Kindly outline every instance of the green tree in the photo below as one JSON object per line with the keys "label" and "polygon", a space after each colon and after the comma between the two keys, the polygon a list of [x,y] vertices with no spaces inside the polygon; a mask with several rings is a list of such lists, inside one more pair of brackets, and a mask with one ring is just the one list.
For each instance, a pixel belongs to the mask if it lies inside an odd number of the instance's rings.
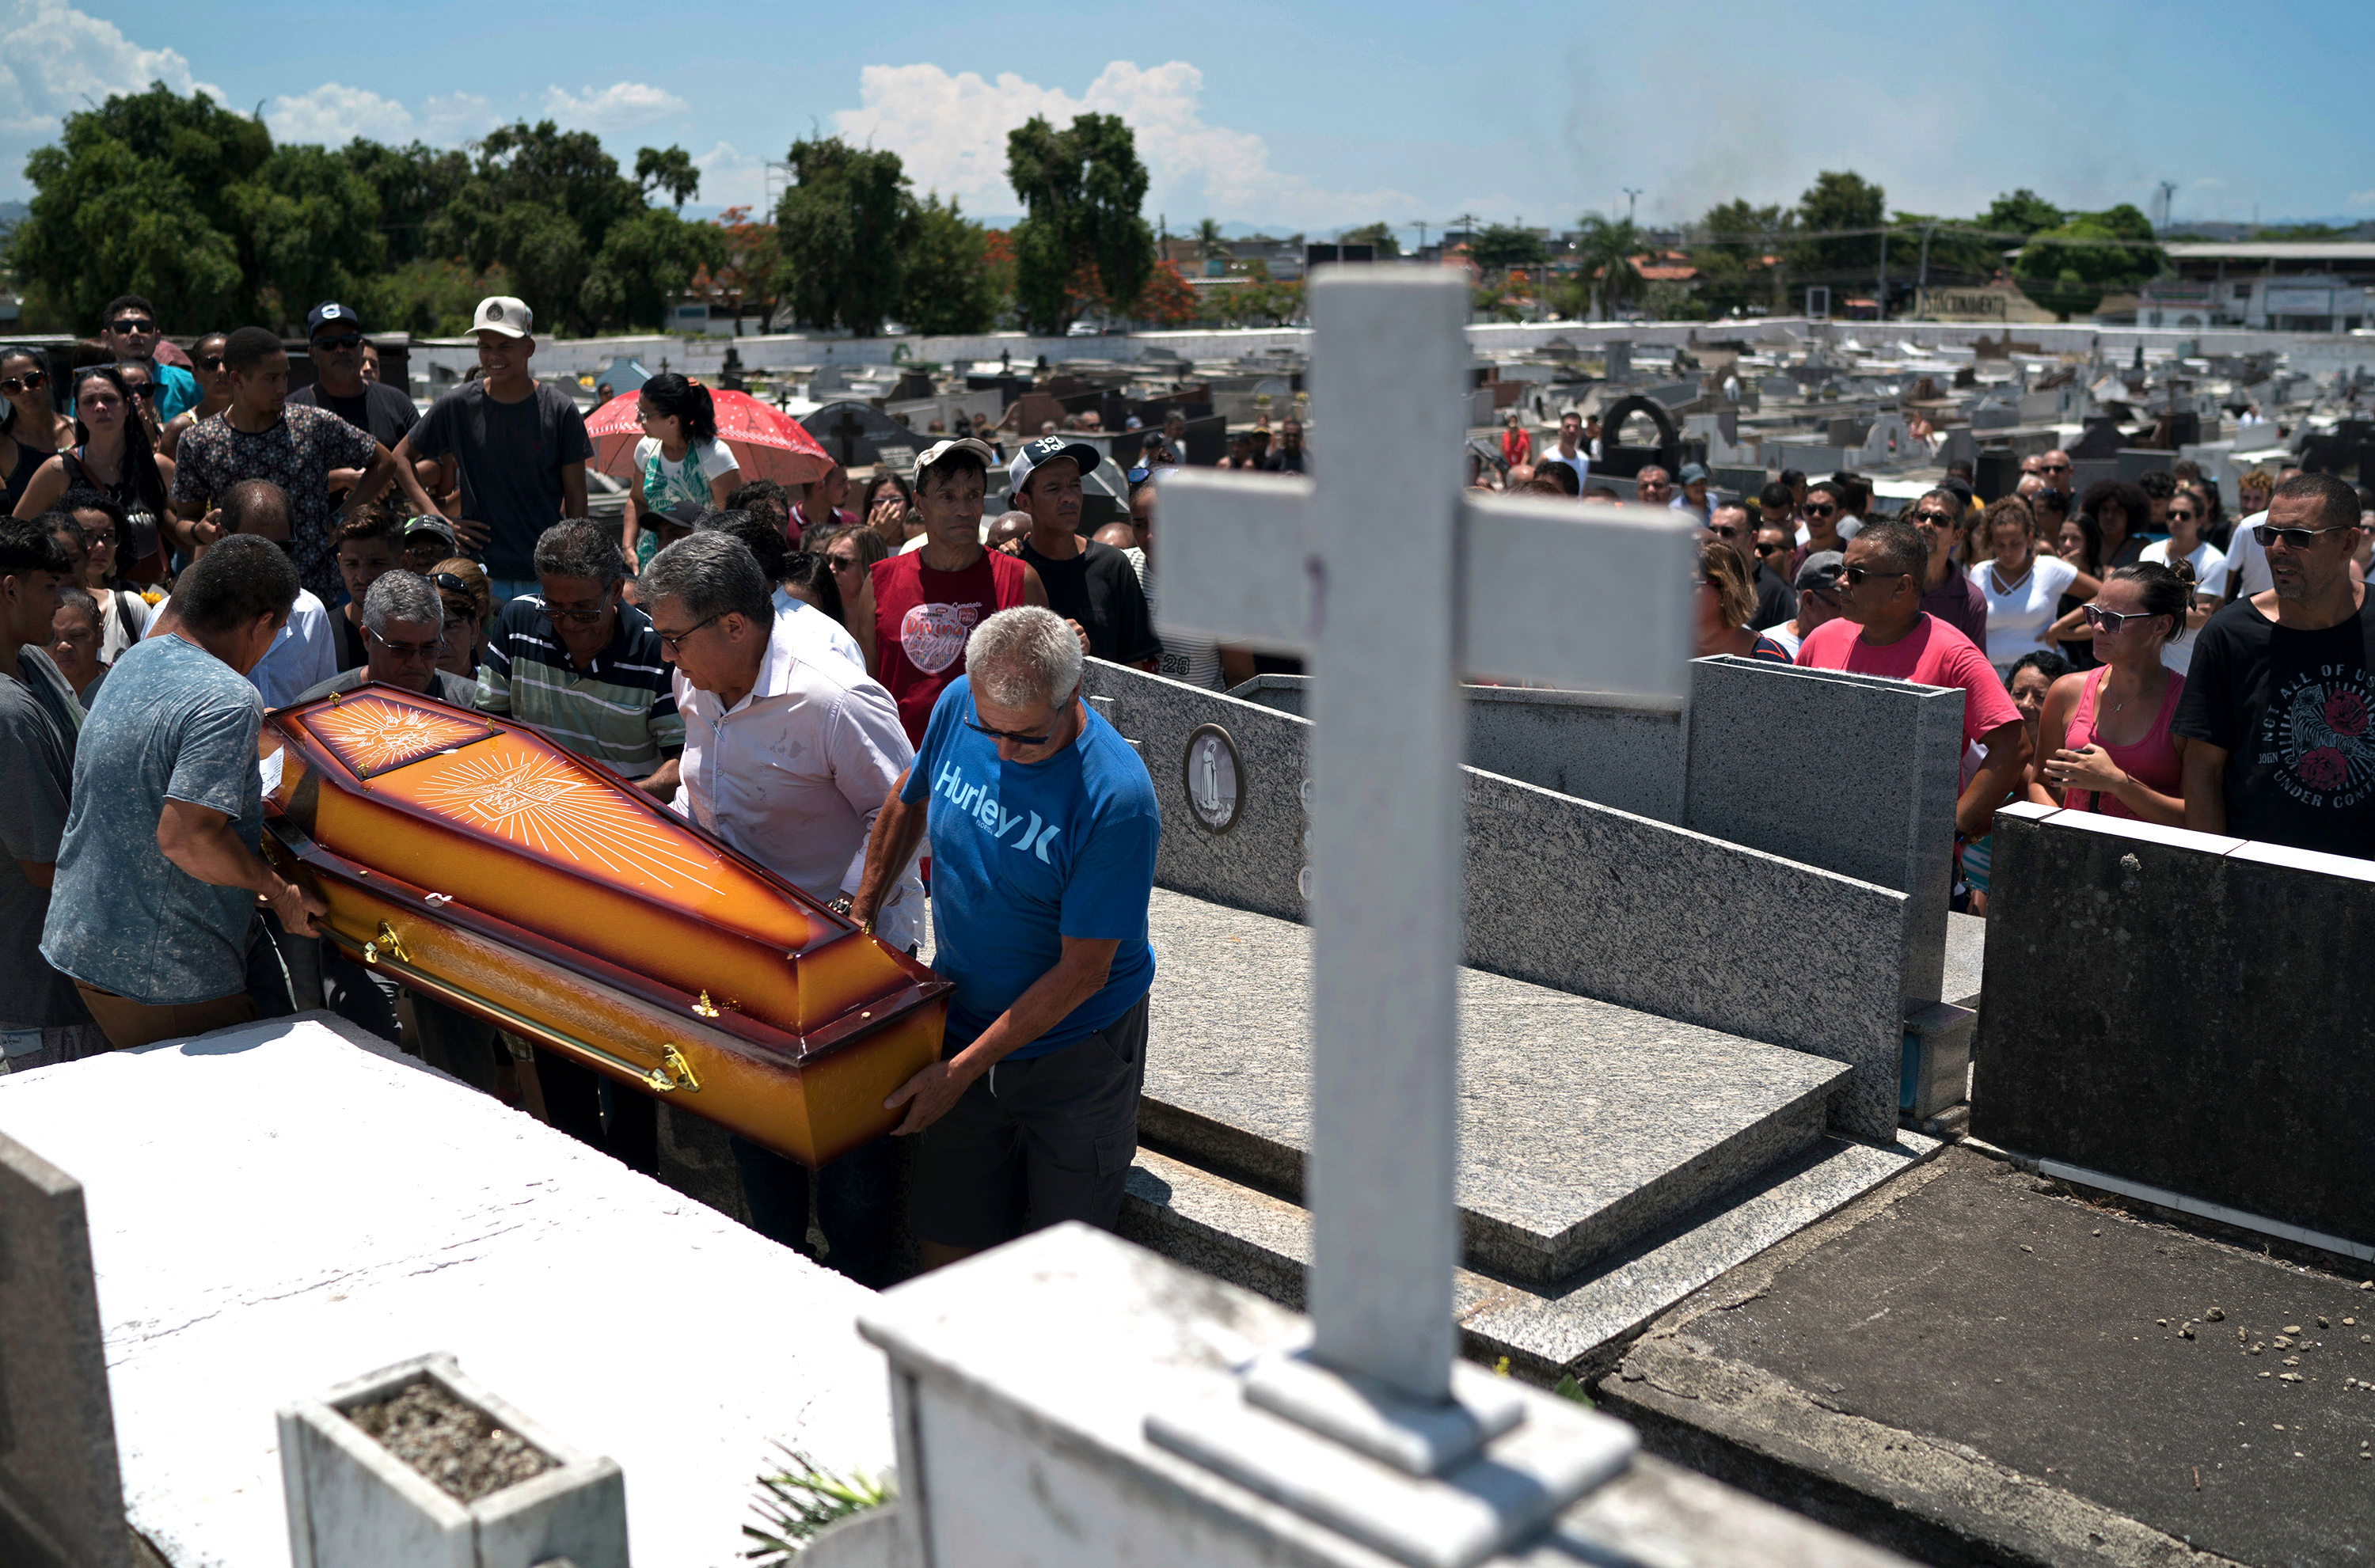
{"label": "green tree", "polygon": [[1199,258],[1205,261],[1230,259],[1230,252],[1217,221],[1208,217],[1198,222],[1194,242]]}
{"label": "green tree", "polygon": [[1989,209],[1977,219],[1977,227],[1991,231],[1992,235],[2024,237],[2047,230],[2058,228],[2072,217],[2025,187],[1997,197]]}
{"label": "green tree", "polygon": [[666,192],[673,202],[674,209],[680,216],[683,204],[698,193],[701,176],[690,155],[680,147],[672,146],[665,150],[644,147],[638,149],[634,179],[647,200],[655,189]]}
{"label": "green tree", "polygon": [[727,253],[724,237],[714,225],[686,221],[667,208],[646,207],[612,225],[589,266],[579,294],[581,307],[599,329],[625,329],[664,323],[669,305],[691,290],[697,271],[724,265]]}
{"label": "green tree", "polygon": [[1087,113],[1060,133],[1041,116],[1009,134],[1009,180],[1028,214],[1012,230],[1016,304],[1028,331],[1061,336],[1090,304],[1109,300],[1125,308],[1143,291],[1154,261],[1153,233],[1139,213],[1149,182],[1129,129],[1118,116]]}
{"label": "green tree", "polygon": [[1759,206],[1737,199],[1710,208],[1698,224],[1706,239],[1692,251],[1692,262],[1702,274],[1696,290],[1699,303],[1710,312],[1721,313],[1754,303],[1780,304],[1781,269],[1779,262],[1795,225],[1795,214],[1777,204]]}
{"label": "green tree", "polygon": [[447,212],[472,171],[469,155],[457,149],[433,149],[417,141],[402,148],[356,137],[342,151],[349,169],[372,186],[378,199],[380,232],[385,241],[385,262],[391,265],[452,258],[462,249]]}
{"label": "green tree", "polygon": [[786,274],[786,298],[800,321],[816,327],[844,326],[858,336],[876,336],[903,296],[905,260],[919,236],[918,212],[896,153],[853,148],[837,137],[796,141],[786,154],[795,181],[781,200],[776,216]]}
{"label": "green tree", "polygon": [[2122,204],[2102,213],[2074,215],[2060,226],[2033,235],[2015,261],[2013,277],[2025,295],[2062,320],[2094,312],[2106,292],[2133,288],[2158,275],[2167,265],[2166,254],[2155,243],[2150,219],[2131,204]]}
{"label": "green tree", "polygon": [[942,203],[934,193],[916,208],[915,238],[905,258],[905,274],[895,312],[910,332],[934,336],[981,334],[995,328],[999,304],[989,268],[987,231],[982,226],[963,218],[956,198]]}
{"label": "green tree", "polygon": [[[1880,253],[1879,230],[1885,217],[1885,190],[1851,171],[1823,171],[1801,197],[1796,215],[1800,228],[1810,235],[1827,235],[1831,238],[1803,238],[1796,248],[1793,270],[1812,274],[1814,281],[1861,281],[1860,275],[1876,273]],[[1873,230],[1870,233],[1839,233],[1843,230]]]}
{"label": "green tree", "polygon": [[376,191],[342,155],[315,145],[280,147],[254,177],[231,187],[230,194],[242,242],[242,256],[249,277],[257,282],[260,312],[279,330],[295,331],[315,302],[356,299],[382,265],[385,248],[378,225],[380,211]]}
{"label": "green tree", "polygon": [[1645,285],[1633,261],[1645,248],[1638,230],[1630,219],[1613,221],[1595,212],[1581,217],[1577,246],[1579,301],[1571,301],[1589,312],[1612,313],[1639,296]]}
{"label": "green tree", "polygon": [[1529,230],[1503,224],[1488,224],[1471,238],[1469,252],[1471,260],[1487,275],[1505,273],[1514,267],[1542,265],[1549,259],[1542,239]]}
{"label": "green tree", "polygon": [[1373,246],[1375,256],[1381,259],[1399,256],[1402,253],[1393,230],[1383,221],[1379,221],[1345,230],[1339,237],[1339,243],[1369,244]]}
{"label": "green tree", "polygon": [[30,292],[34,314],[89,332],[110,298],[130,291],[150,299],[168,330],[185,330],[254,317],[260,290],[242,242],[242,188],[272,157],[270,136],[261,122],[222,108],[203,92],[185,99],[157,82],[141,94],[110,97],[101,106],[66,115],[60,142],[36,149],[26,160],[26,178],[35,189],[29,214],[9,236],[6,262]]}
{"label": "green tree", "polygon": [[462,261],[422,258],[382,270],[358,289],[353,301],[370,330],[408,331],[421,336],[460,336],[467,334],[478,301],[492,295],[518,295],[518,286],[506,271],[474,272]]}

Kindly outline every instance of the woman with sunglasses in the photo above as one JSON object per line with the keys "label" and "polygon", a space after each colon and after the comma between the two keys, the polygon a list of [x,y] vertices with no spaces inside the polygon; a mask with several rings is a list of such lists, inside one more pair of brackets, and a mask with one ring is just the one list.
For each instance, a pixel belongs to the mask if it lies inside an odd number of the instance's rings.
{"label": "woman with sunglasses", "polygon": [[148,433],[153,449],[161,449],[163,426],[157,413],[159,397],[162,390],[150,365],[137,360],[118,360],[114,367],[123,377],[134,399],[133,406]]}
{"label": "woman with sunglasses", "polygon": [[102,665],[112,665],[122,653],[144,638],[158,611],[140,595],[116,585],[116,564],[124,522],[123,509],[110,497],[91,489],[70,491],[61,499],[58,510],[72,516],[79,530],[83,548],[78,584],[98,605],[100,642],[96,654]]}
{"label": "woman with sunglasses", "polygon": [[1709,539],[1700,543],[1695,584],[1695,656],[1705,657],[1727,654],[1739,657],[1762,656],[1773,661],[1782,654],[1778,644],[1760,649],[1766,641],[1747,625],[1756,612],[1757,601],[1738,551],[1730,544]]}
{"label": "woman with sunglasses", "polygon": [[892,553],[877,529],[864,525],[826,531],[820,543],[808,547],[821,556],[830,569],[845,613],[841,618],[860,644],[869,671],[875,663],[875,607],[872,584],[872,566]]}
{"label": "woman with sunglasses", "polygon": [[225,356],[228,334],[214,331],[200,337],[191,350],[201,395],[199,403],[175,416],[164,426],[160,448],[168,458],[177,457],[181,436],[198,421],[227,410],[231,403],[232,384]]}
{"label": "woman with sunglasses", "polygon": [[133,410],[135,398],[124,377],[113,365],[101,365],[78,371],[74,385],[76,445],[49,458],[39,468],[14,507],[14,516],[30,519],[48,510],[70,489],[86,485],[113,499],[125,512],[117,550],[117,575],[124,583],[144,587],[162,582],[168,566],[160,519],[166,514],[174,471],[171,461],[153,452],[145,425]]}
{"label": "woman with sunglasses", "polygon": [[2169,728],[2186,679],[2163,663],[2162,646],[2183,629],[2193,598],[2189,569],[2181,561],[2178,572],[2157,563],[2127,565],[2115,570],[2085,610],[2099,667],[2066,675],[2053,684],[2040,723],[2040,780],[2070,808],[2173,826],[2183,826],[2182,764],[2187,741]]}
{"label": "woman with sunglasses", "polygon": [[0,508],[12,512],[39,468],[72,433],[68,421],[55,412],[49,396],[49,376],[43,359],[36,349],[12,346],[0,349]]}
{"label": "woman with sunglasses", "polygon": [[2162,657],[2180,675],[2188,673],[2196,631],[2223,600],[2227,574],[2226,555],[2201,536],[2209,516],[2197,490],[2180,487],[2170,499],[2163,517],[2170,536],[2146,545],[2140,560],[2175,568],[2181,560],[2191,569],[2195,598],[2182,631],[2165,644]]}

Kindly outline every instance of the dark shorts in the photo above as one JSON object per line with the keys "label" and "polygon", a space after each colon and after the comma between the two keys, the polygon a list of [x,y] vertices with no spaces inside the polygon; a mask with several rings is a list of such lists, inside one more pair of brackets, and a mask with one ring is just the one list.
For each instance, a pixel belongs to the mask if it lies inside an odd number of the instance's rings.
{"label": "dark shorts", "polygon": [[[1038,1058],[1002,1062],[971,1085],[952,1110],[920,1134],[910,1195],[910,1225],[919,1238],[949,1246],[984,1248],[1069,1219],[1110,1230],[1116,1226],[1127,1175],[1136,1153],[1138,1111],[1148,1024],[1148,999],[1143,997],[1109,1027]],[[952,1056],[967,1043],[951,1040],[945,1052]]]}

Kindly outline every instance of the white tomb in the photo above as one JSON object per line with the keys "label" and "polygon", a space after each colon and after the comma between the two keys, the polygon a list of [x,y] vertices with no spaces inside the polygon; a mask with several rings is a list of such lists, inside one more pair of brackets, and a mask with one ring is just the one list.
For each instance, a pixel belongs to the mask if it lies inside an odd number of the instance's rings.
{"label": "white tomb", "polygon": [[452,1351],[467,1373],[572,1444],[623,1466],[636,1568],[715,1568],[738,1561],[757,1477],[787,1444],[833,1469],[882,1471],[892,1458],[881,1359],[851,1327],[872,1293],[326,1015],[314,1014],[0,1078],[0,1127],[84,1184],[129,1519],[178,1568],[285,1568],[291,1559],[274,1413],[352,1378],[431,1350]]}

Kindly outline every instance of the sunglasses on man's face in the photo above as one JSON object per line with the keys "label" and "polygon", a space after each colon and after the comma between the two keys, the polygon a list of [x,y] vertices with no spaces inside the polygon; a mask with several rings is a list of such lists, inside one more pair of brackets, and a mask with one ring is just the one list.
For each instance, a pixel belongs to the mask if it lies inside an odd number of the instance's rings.
{"label": "sunglasses on man's face", "polygon": [[1956,520],[1951,514],[1932,510],[1923,510],[1911,514],[1910,521],[1917,525],[1944,529],[1954,526]]}
{"label": "sunglasses on man's face", "polygon": [[2282,542],[2287,548],[2298,549],[2307,548],[2318,536],[2355,528],[2357,525],[2345,525],[2316,528],[2277,527],[2263,524],[2254,526],[2252,533],[2263,549]]}
{"label": "sunglasses on man's face", "polygon": [[2045,463],[2039,465],[2039,471],[2045,473],[2064,473],[2072,471],[2072,464],[2066,463]]}
{"label": "sunglasses on man's face", "polygon": [[1913,575],[1906,572],[1884,572],[1855,564],[1843,566],[1840,574],[1841,581],[1850,587],[1859,586],[1868,579],[1904,577]]}
{"label": "sunglasses on man's face", "polygon": [[0,378],[0,393],[10,395],[37,390],[46,385],[49,379],[45,371],[34,371],[18,377],[9,377]]}
{"label": "sunglasses on man's face", "polygon": [[1809,518],[1820,518],[1834,515],[1838,509],[1833,504],[1814,502],[1810,501],[1802,509]]}
{"label": "sunglasses on man's face", "polygon": [[1720,537],[1730,540],[1738,538],[1743,531],[1736,526],[1709,525],[1709,532]]}
{"label": "sunglasses on man's face", "polygon": [[1770,556],[1784,552],[1789,547],[1780,543],[1760,542],[1755,547],[1756,553],[1761,556]]}
{"label": "sunglasses on man's face", "polygon": [[147,334],[156,331],[156,324],[152,319],[133,317],[121,318],[111,324],[111,330],[121,335]]}
{"label": "sunglasses on man's face", "polygon": [[352,349],[361,346],[364,336],[359,332],[349,332],[314,337],[311,341],[313,347],[331,350]]}

